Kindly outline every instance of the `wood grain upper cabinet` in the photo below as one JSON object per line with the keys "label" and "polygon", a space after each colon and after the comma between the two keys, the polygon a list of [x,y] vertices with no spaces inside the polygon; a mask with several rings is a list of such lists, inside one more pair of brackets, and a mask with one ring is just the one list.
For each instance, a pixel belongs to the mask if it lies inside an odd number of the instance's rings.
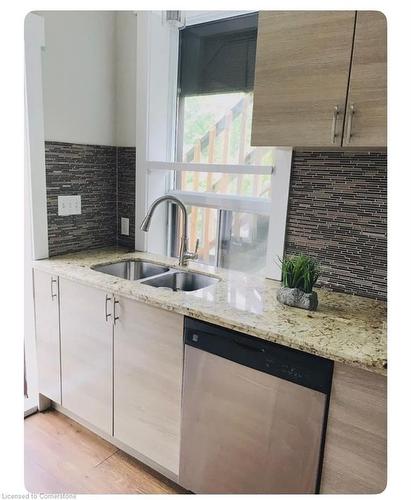
{"label": "wood grain upper cabinet", "polygon": [[60,368],[60,342],[59,319],[59,277],[38,270],[34,270],[35,323],[36,343],[38,374],[38,388],[40,393],[58,403],[61,403]]}
{"label": "wood grain upper cabinet", "polygon": [[259,15],[254,91],[254,100],[252,134],[252,146],[340,146],[342,141],[343,124],[349,74],[355,19],[355,11],[261,11]]}
{"label": "wood grain upper cabinet", "polygon": [[116,309],[118,318],[115,323],[114,334],[114,436],[127,445],[177,476],[179,468],[182,376],[183,364],[183,316],[120,297]]}
{"label": "wood grain upper cabinet", "polygon": [[61,353],[62,373],[62,405],[75,414],[108,434],[112,435],[112,343],[113,331],[112,314],[113,297],[100,290],[60,278]]}
{"label": "wood grain upper cabinet", "polygon": [[386,18],[381,12],[371,11],[359,11],[357,15],[349,90],[347,102],[346,123],[343,145],[348,146],[386,146],[387,98],[387,33]]}

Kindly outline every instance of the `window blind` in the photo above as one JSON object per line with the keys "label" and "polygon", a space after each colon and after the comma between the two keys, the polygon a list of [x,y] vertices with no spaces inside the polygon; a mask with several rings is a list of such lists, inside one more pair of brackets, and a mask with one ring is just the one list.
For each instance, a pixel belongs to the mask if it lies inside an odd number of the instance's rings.
{"label": "window blind", "polygon": [[179,78],[180,96],[188,96],[232,92],[253,91],[257,33],[258,13],[253,13],[245,15],[187,27],[180,31],[180,59]]}

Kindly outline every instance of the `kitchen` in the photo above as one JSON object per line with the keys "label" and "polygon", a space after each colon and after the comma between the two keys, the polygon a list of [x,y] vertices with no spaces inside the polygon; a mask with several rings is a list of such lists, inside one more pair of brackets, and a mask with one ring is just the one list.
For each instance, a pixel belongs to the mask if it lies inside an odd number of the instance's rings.
{"label": "kitchen", "polygon": [[[27,400],[35,401],[26,418],[26,488],[33,493],[73,493],[380,493],[386,488],[387,446],[386,244],[387,188],[386,18],[378,11],[39,11],[28,15],[25,21],[27,128],[32,209],[32,261],[29,273],[34,297],[32,350],[26,348],[27,373],[36,373],[37,389],[33,392],[32,378],[27,378]],[[74,473],[76,459],[55,463],[43,433],[55,427],[68,434],[70,428],[128,464],[127,481]],[[286,280],[295,278],[298,257],[313,267],[311,286],[287,286]],[[142,476],[152,478],[141,492]]]}

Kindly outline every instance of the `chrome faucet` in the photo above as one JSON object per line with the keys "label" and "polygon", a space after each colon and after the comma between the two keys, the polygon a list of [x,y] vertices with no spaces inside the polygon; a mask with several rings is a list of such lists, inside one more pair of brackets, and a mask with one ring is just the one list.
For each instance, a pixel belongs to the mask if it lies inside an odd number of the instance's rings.
{"label": "chrome faucet", "polygon": [[171,201],[180,207],[182,215],[182,234],[179,252],[179,265],[186,266],[188,260],[194,260],[198,258],[198,254],[199,238],[196,242],[195,252],[188,252],[187,225],[187,211],[185,205],[176,197],[172,195],[164,195],[155,200],[150,207],[140,226],[141,230],[147,232],[149,230],[153,213],[157,206],[164,201]]}

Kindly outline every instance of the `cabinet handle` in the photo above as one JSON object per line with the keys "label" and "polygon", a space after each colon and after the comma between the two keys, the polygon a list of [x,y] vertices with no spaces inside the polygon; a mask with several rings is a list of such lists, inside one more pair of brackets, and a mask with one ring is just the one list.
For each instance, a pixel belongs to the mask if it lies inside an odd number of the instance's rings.
{"label": "cabinet handle", "polygon": [[353,104],[349,106],[348,115],[347,131],[346,140],[347,144],[349,144],[352,136],[352,132],[353,116],[355,112],[354,106]]}
{"label": "cabinet handle", "polygon": [[107,322],[109,317],[111,317],[111,313],[108,313],[107,310],[107,305],[108,301],[111,301],[111,299],[106,293],[105,302],[105,321]]}
{"label": "cabinet handle", "polygon": [[334,105],[332,122],[331,131],[331,143],[334,144],[337,136],[336,132],[337,120],[339,113],[339,107]]}
{"label": "cabinet handle", "polygon": [[58,296],[56,295],[58,294],[54,293],[54,289],[53,284],[56,283],[57,283],[57,279],[51,277],[50,283],[50,287],[51,297],[52,301],[54,301],[54,298]]}
{"label": "cabinet handle", "polygon": [[115,321],[119,319],[119,316],[116,316],[116,304],[119,304],[119,301],[115,299],[114,300],[113,312],[114,314],[114,324],[117,322]]}

